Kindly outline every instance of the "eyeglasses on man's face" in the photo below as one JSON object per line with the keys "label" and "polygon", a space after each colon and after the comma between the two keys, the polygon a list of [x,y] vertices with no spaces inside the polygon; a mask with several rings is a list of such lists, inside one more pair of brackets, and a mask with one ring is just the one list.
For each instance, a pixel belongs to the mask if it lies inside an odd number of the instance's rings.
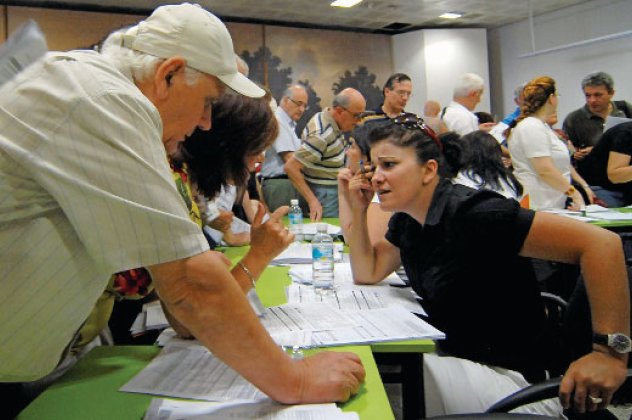
{"label": "eyeglasses on man's face", "polygon": [[306,103],[301,101],[297,101],[292,98],[288,96],[287,98],[299,108],[303,108],[306,112],[309,108],[309,105]]}
{"label": "eyeglasses on man's face", "polygon": [[408,129],[414,130],[416,129],[421,131],[433,140],[441,152],[443,151],[443,147],[435,132],[430,127],[426,125],[423,119],[415,114],[411,113],[403,113],[392,119],[393,123],[400,125]]}
{"label": "eyeglasses on man's face", "polygon": [[353,112],[341,105],[338,105],[338,107],[339,107],[350,114],[356,120],[360,120],[364,117],[365,113],[364,111],[358,112]]}

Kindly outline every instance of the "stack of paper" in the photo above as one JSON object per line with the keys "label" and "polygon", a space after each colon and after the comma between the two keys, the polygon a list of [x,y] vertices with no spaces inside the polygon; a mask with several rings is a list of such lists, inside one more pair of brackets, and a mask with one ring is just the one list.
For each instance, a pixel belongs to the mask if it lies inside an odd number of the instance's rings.
{"label": "stack of paper", "polygon": [[[343,286],[353,286],[354,284],[353,275],[350,262],[341,262],[339,263],[335,263],[334,270],[334,280],[336,287]],[[294,282],[305,284],[311,284],[312,280],[312,268],[311,264],[294,264],[290,266],[288,273]],[[387,284],[399,287],[405,287],[407,286],[396,273],[392,273],[376,285],[383,285]]]}
{"label": "stack of paper", "polygon": [[143,420],[176,420],[180,419],[213,420],[245,419],[266,420],[359,420],[358,414],[354,412],[343,413],[334,403],[326,404],[284,405],[270,401],[254,402],[232,402],[228,403],[194,402],[154,398]]}
{"label": "stack of paper", "polygon": [[265,395],[250,383],[216,357],[197,341],[189,340],[171,339],[158,356],[153,359],[143,370],[119,390],[125,392],[149,394],[214,401],[244,400],[251,401],[259,401],[267,399]]}
{"label": "stack of paper", "polygon": [[[317,230],[317,225],[320,223],[305,223],[302,230],[303,240],[310,240],[316,234]],[[331,224],[327,224],[327,233],[332,236],[338,236],[342,235],[342,231],[340,227]]]}
{"label": "stack of paper", "polygon": [[[294,242],[274,259],[271,264],[275,265],[294,264],[311,264],[312,260],[312,252],[310,243]],[[340,243],[334,243],[334,261],[338,262],[342,261],[342,253],[343,245]]]}
{"label": "stack of paper", "polygon": [[[308,347],[312,346],[319,347],[417,339],[444,339],[446,335],[410,312],[400,307],[391,307],[379,309],[351,311],[343,311],[324,303],[307,303],[305,304],[288,304],[267,309],[265,314],[261,319],[264,326],[278,345],[289,347]],[[301,343],[294,342],[297,333]],[[312,332],[308,335],[301,335],[300,332]],[[311,344],[307,341],[311,334]]]}
{"label": "stack of paper", "polygon": [[329,305],[335,308],[346,311],[351,310],[369,310],[380,309],[394,306],[403,308],[411,312],[423,315],[427,315],[422,306],[415,296],[417,295],[409,288],[402,288],[392,287],[386,284],[382,285],[351,286],[345,287],[337,287],[330,293],[325,294],[317,293],[314,288],[306,285],[298,284],[292,284],[286,290],[288,299],[288,303],[296,304],[317,302],[321,302]]}

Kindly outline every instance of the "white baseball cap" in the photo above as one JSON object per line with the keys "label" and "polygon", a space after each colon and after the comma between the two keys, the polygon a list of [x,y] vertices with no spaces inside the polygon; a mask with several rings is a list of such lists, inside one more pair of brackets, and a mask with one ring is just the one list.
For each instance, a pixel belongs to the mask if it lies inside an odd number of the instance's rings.
{"label": "white baseball cap", "polygon": [[168,5],[157,7],[149,17],[128,30],[123,36],[122,46],[158,57],[167,58],[175,56],[182,56],[187,62],[187,66],[207,74],[215,76],[233,90],[245,96],[258,98],[264,96],[265,91],[247,78],[238,72],[233,47],[232,39],[225,25],[215,16],[197,4],[183,3],[178,5]]}

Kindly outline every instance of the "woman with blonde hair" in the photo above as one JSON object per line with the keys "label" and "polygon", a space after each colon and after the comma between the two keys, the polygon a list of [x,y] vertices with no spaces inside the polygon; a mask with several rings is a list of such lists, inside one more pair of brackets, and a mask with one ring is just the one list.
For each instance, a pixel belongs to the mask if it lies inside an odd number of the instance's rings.
{"label": "woman with blonde hair", "polygon": [[516,127],[509,129],[508,144],[516,177],[524,187],[525,193],[529,195],[530,207],[534,209],[553,208],[569,208],[578,211],[585,203],[579,191],[573,186],[572,181],[583,187],[591,199],[594,195],[589,189],[586,182],[575,170],[571,164],[569,150],[546,122],[557,112],[558,98],[554,79],[546,76],[533,79],[524,86],[524,99],[519,116],[516,120]]}

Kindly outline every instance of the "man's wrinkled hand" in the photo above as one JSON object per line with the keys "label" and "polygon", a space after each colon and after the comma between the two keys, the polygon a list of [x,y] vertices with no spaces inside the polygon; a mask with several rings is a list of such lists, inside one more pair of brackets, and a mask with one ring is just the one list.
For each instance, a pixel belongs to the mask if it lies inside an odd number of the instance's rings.
{"label": "man's wrinkled hand", "polygon": [[353,395],[357,393],[366,374],[359,357],[355,353],[341,352],[321,352],[300,361],[305,366],[304,377],[299,396],[300,403],[345,402]]}

